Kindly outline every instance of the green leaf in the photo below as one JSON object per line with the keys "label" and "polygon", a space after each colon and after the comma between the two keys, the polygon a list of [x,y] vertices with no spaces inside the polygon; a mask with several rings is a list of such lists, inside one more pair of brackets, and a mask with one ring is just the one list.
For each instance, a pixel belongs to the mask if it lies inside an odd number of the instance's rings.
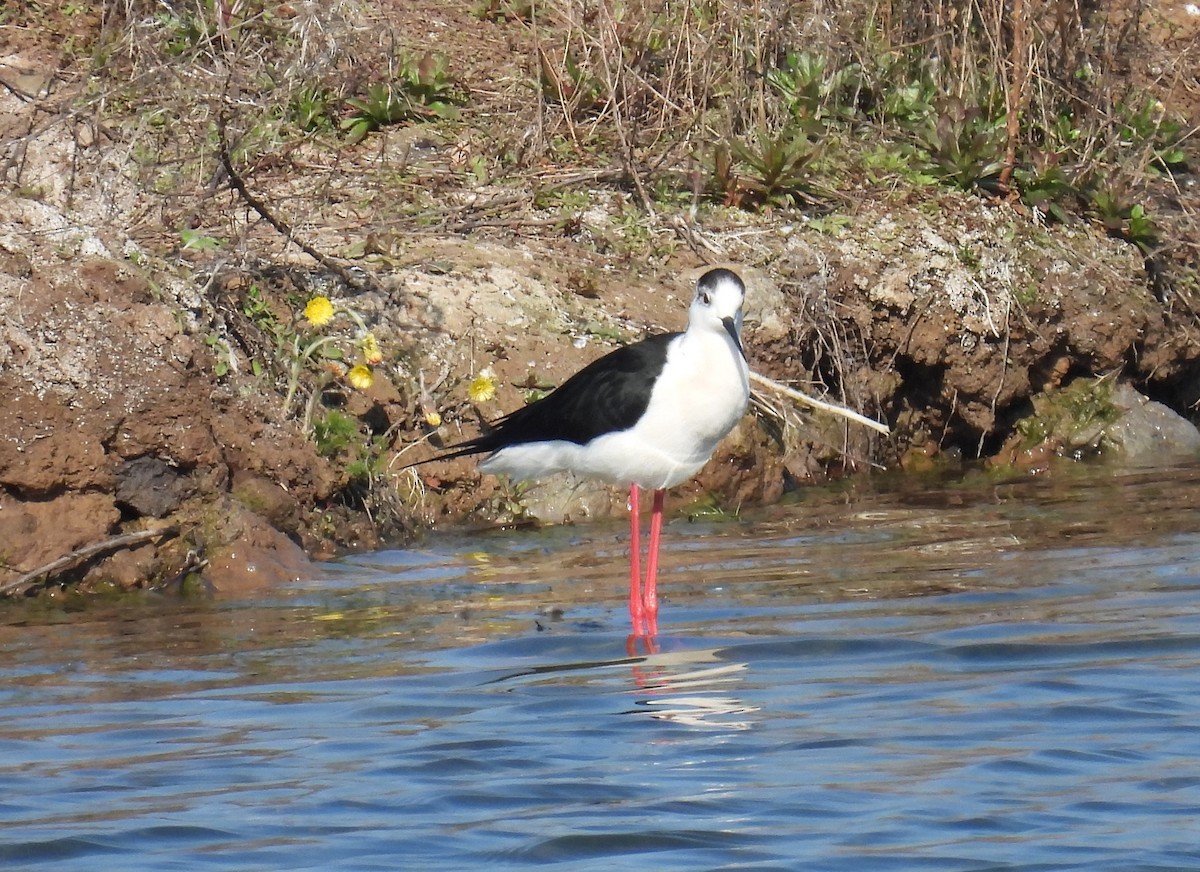
{"label": "green leaf", "polygon": [[185,228],[180,231],[180,236],[183,248],[192,250],[211,251],[218,249],[223,245],[222,241],[214,237],[206,235],[197,230]]}

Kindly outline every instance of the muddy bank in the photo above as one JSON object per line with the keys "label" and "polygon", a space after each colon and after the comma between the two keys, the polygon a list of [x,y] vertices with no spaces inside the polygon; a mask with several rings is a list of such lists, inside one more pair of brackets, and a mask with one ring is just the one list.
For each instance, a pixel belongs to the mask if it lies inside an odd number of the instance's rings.
{"label": "muddy bank", "polygon": [[[648,275],[602,273],[603,259],[563,244],[550,250],[497,241],[427,240],[412,264],[377,273],[380,291],[342,293],[396,356],[366,393],[345,392],[327,399],[379,440],[375,474],[366,482],[347,471],[358,446],[323,455],[294,418],[282,420],[283,387],[270,373],[255,373],[250,349],[271,341],[242,317],[238,291],[256,284],[275,300],[311,271],[290,265],[257,271],[177,261],[168,273],[137,265],[77,227],[46,233],[45,207],[17,200],[7,212],[38,232],[0,235],[11,266],[3,280],[5,425],[0,450],[6,581],[68,552],[131,531],[170,527],[171,535],[90,558],[55,575],[89,589],[174,584],[189,570],[224,592],[303,573],[304,557],[396,541],[419,528],[540,518],[581,520],[623,509],[623,496],[602,488],[549,484],[528,489],[478,474],[469,460],[399,471],[523,401],[529,387],[549,386],[625,338],[682,326],[692,262]],[[779,249],[769,262],[742,268],[751,289],[745,341],[755,370],[855,407],[892,425],[890,440],[770,396],[731,436],[705,471],[671,497],[677,509],[703,499],[727,510],[775,499],[785,491],[825,477],[899,468],[914,456],[983,457],[1000,450],[1040,393],[1081,376],[1113,372],[1177,407],[1194,385],[1197,349],[1192,322],[1172,317],[1150,294],[1138,258],[1118,243],[1081,233],[1026,232],[1021,216],[965,201],[943,204],[982,228],[951,230],[894,209],[860,216],[856,230],[839,238],[778,228]],[[495,372],[496,395],[479,403],[467,396],[471,381],[484,368]],[[582,262],[605,277],[584,296],[570,283]],[[979,255],[968,265],[955,255],[970,245]],[[1010,241],[991,244],[998,223]]]}

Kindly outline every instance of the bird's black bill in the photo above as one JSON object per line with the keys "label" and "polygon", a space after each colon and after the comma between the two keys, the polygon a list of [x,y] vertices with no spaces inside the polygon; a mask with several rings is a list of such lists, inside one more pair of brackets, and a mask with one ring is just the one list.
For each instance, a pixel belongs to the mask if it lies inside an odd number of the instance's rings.
{"label": "bird's black bill", "polygon": [[732,317],[726,317],[722,319],[722,323],[732,339],[739,352],[745,361],[746,356],[738,335],[736,324]]}

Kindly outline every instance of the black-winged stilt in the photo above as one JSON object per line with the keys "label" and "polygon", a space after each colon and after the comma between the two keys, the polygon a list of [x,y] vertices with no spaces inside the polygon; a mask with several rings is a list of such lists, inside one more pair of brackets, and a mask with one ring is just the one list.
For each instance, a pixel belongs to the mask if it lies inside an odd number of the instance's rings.
{"label": "black-winged stilt", "polygon": [[[702,274],[689,309],[687,331],[657,335],[618,349],[589,364],[548,395],[498,420],[490,432],[451,447],[435,460],[487,453],[479,468],[488,473],[505,473],[522,480],[566,472],[630,487],[631,536],[630,611],[635,633],[655,634],[658,605],[656,580],[665,490],[691,477],[708,461],[720,440],[727,435],[744,413],[749,399],[749,369],[740,338],[745,287],[734,271],[718,268]],[[645,585],[641,584],[638,500],[640,487],[654,492]]]}

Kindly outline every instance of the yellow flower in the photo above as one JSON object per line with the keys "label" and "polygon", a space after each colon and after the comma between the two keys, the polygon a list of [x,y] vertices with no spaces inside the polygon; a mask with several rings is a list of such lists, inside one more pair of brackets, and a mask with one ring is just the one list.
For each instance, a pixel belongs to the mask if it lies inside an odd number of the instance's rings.
{"label": "yellow flower", "polygon": [[371,387],[373,383],[373,373],[370,367],[363,364],[358,364],[351,368],[347,374],[347,379],[352,386],[359,390],[365,390]]}
{"label": "yellow flower", "polygon": [[442,417],[436,410],[430,410],[425,412],[424,418],[428,426],[435,428],[441,426],[442,422]]}
{"label": "yellow flower", "polygon": [[323,296],[318,296],[311,299],[307,304],[304,311],[304,317],[313,327],[320,327],[330,323],[335,313],[334,306],[328,298]]}
{"label": "yellow flower", "polygon": [[360,344],[364,357],[368,364],[375,365],[382,363],[383,359],[383,355],[381,351],[377,340],[373,333],[368,332],[362,338]]}
{"label": "yellow flower", "polygon": [[471,402],[478,404],[493,399],[496,394],[496,381],[493,370],[489,367],[482,369],[468,387],[468,396]]}

